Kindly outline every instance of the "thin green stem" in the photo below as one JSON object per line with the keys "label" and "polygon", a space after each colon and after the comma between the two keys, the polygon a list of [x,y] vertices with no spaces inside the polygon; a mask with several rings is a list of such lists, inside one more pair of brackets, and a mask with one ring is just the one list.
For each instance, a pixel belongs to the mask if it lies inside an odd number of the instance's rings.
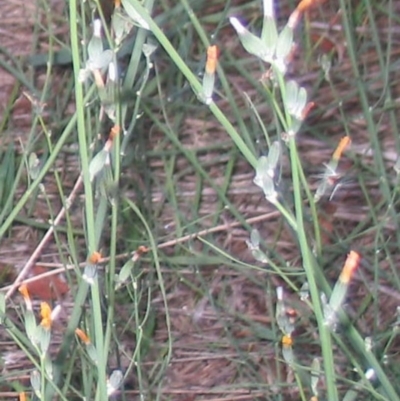
{"label": "thin green stem", "polygon": [[302,257],[303,265],[306,274],[315,315],[317,321],[321,343],[323,361],[327,388],[328,398],[331,401],[339,401],[336,383],[336,377],[333,360],[331,335],[328,327],[325,323],[320,298],[320,292],[317,285],[315,275],[315,260],[312,256],[305,229],[304,224],[302,190],[300,182],[299,164],[298,161],[299,157],[294,136],[289,139],[290,158],[292,171],[292,178],[297,227],[297,234]]}
{"label": "thin green stem", "polygon": [[[70,20],[70,32],[71,46],[73,61],[73,68],[75,79],[75,98],[77,110],[77,125],[81,167],[84,186],[85,200],[85,221],[87,240],[87,255],[90,256],[98,249],[100,239],[96,230],[94,207],[94,201],[92,184],[89,171],[89,150],[88,137],[86,127],[85,107],[82,83],[78,79],[80,68],[80,41],[78,32],[79,20],[77,13],[78,5],[76,0],[71,0],[69,4]],[[104,352],[104,343],[103,322],[102,318],[100,297],[101,297],[97,276],[91,286],[92,305],[95,333],[95,345],[97,352],[98,363],[97,364],[97,383],[96,400],[107,400],[106,373],[106,356]]]}

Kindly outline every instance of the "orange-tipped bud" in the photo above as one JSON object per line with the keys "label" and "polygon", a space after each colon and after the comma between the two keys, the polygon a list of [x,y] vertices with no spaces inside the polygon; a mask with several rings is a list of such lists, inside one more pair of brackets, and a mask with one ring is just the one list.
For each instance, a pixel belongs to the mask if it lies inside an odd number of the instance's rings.
{"label": "orange-tipped bud", "polygon": [[75,331],[75,333],[85,345],[89,345],[91,343],[90,339],[86,333],[82,330],[80,328],[76,328]]}
{"label": "orange-tipped bud", "polygon": [[206,68],[205,66],[206,73],[210,74],[214,74],[216,70],[218,61],[218,47],[215,45],[211,46],[209,46],[207,50],[207,55]]}
{"label": "orange-tipped bud", "polygon": [[300,12],[303,12],[312,6],[315,1],[316,0],[302,0],[298,5],[296,9]]}
{"label": "orange-tipped bud", "polygon": [[353,276],[359,265],[361,260],[361,256],[356,252],[352,250],[351,250],[347,257],[342,271],[339,278],[339,281],[343,284],[347,285],[350,281]]}
{"label": "orange-tipped bud", "polygon": [[319,4],[323,2],[325,0],[302,0],[295,9],[290,16],[287,25],[292,29],[296,28],[298,24],[303,13],[309,9],[311,7]]}
{"label": "orange-tipped bud", "polygon": [[349,136],[344,136],[340,141],[334,153],[333,154],[332,158],[334,161],[338,161],[341,158],[342,154],[347,147],[351,144],[351,140]]}
{"label": "orange-tipped bud", "polygon": [[321,0],[302,0],[298,5],[296,9],[297,10],[302,13],[309,9],[309,8],[318,4],[322,2]]}
{"label": "orange-tipped bud", "polygon": [[27,309],[28,310],[32,311],[32,301],[28,290],[28,286],[26,284],[22,284],[18,289],[19,291],[22,295],[24,299]]}
{"label": "orange-tipped bud", "polygon": [[25,300],[29,299],[30,301],[30,297],[27,285],[26,284],[22,284],[18,289],[19,291],[22,295],[24,299]]}
{"label": "orange-tipped bud", "polygon": [[110,140],[114,140],[120,133],[120,126],[116,124],[116,125],[113,126],[110,131],[109,138]]}

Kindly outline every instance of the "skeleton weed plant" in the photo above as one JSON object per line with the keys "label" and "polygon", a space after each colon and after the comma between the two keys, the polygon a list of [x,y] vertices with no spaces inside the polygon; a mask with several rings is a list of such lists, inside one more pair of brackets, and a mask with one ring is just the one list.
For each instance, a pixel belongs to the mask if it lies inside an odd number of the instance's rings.
{"label": "skeleton weed plant", "polygon": [[[314,357],[311,366],[301,368],[297,362],[293,347],[293,325],[287,312],[284,290],[278,290],[276,318],[283,335],[282,340],[283,356],[289,366],[294,369],[301,393],[304,400],[303,387],[308,386],[315,400],[326,389],[326,398],[332,401],[339,401],[338,380],[333,344],[342,349],[344,354],[351,355],[351,361],[360,378],[359,382],[348,390],[345,396],[346,401],[352,400],[360,387],[364,387],[373,394],[378,394],[370,380],[376,378],[383,398],[395,401],[399,396],[370,347],[366,347],[366,342],[350,322],[342,308],[350,281],[360,262],[360,256],[354,251],[350,252],[333,291],[317,262],[316,253],[319,257],[323,251],[321,244],[316,204],[323,197],[332,196],[338,184],[337,165],[342,153],[350,143],[349,137],[343,139],[327,165],[316,193],[312,194],[307,183],[297,148],[302,123],[313,106],[307,99],[307,90],[286,76],[294,50],[294,34],[304,12],[319,0],[302,0],[290,16],[286,25],[279,31],[272,0],[263,0],[263,24],[260,36],[253,35],[235,16],[229,19],[246,51],[269,65],[270,69],[265,78],[265,90],[269,92],[271,106],[278,117],[278,131],[280,135],[271,145],[267,156],[257,159],[239,134],[214,102],[213,97],[215,77],[219,73],[217,63],[217,49],[208,42],[205,32],[199,30],[203,43],[208,49],[203,82],[191,71],[139,0],[122,0],[122,5],[132,21],[153,34],[190,84],[197,97],[205,104],[224,128],[247,160],[256,169],[254,183],[260,187],[268,201],[278,209],[296,235],[306,279],[300,291],[301,297],[310,307],[315,317],[322,355]],[[283,151],[287,153],[290,161],[293,195],[292,199],[282,199],[277,171],[282,159]],[[255,230],[250,237],[249,246],[257,260],[274,264],[260,248],[260,236]],[[307,202],[314,222],[315,240],[313,245],[305,227],[305,206]],[[340,325],[346,328],[346,334],[351,350],[345,345],[335,330]],[[190,12],[190,7],[186,0],[182,0],[183,6]],[[271,143],[267,134],[266,141]],[[321,385],[322,378],[326,386]]]}
{"label": "skeleton weed plant", "polygon": [[[234,16],[230,20],[245,50],[270,66],[269,72],[264,78],[272,107],[278,118],[279,137],[270,145],[268,155],[257,159],[213,100],[214,84],[218,72],[216,47],[203,40],[208,52],[202,83],[182,59],[142,3],[137,0],[118,0],[112,19],[111,42],[115,45],[112,50],[104,47],[100,22],[94,21],[92,35],[85,50],[87,57],[82,69],[79,62],[80,44],[76,21],[77,1],[70,0],[71,23],[71,39],[76,77],[77,121],[85,190],[87,241],[88,255],[95,255],[99,245],[107,207],[110,202],[116,217],[117,204],[108,189],[118,182],[120,167],[119,163],[139,115],[141,88],[138,92],[132,119],[126,127],[128,106],[114,102],[118,90],[132,87],[137,75],[137,61],[142,54],[146,59],[146,70],[142,80],[145,86],[152,66],[151,57],[155,47],[145,43],[145,35],[138,35],[134,50],[135,54],[124,77],[119,74],[116,53],[133,25],[140,26],[140,33],[151,32],[188,81],[196,95],[211,111],[255,170],[254,183],[261,188],[267,201],[278,209],[296,236],[306,278],[300,292],[301,298],[311,309],[317,323],[317,332],[321,347],[321,355],[313,355],[311,366],[302,367],[297,360],[294,346],[296,321],[292,319],[284,288],[277,288],[276,321],[282,335],[282,355],[289,368],[294,371],[301,395],[305,400],[304,388],[308,388],[314,400],[318,397],[339,401],[338,380],[333,343],[348,355],[360,377],[359,382],[345,394],[345,401],[356,399],[360,387],[377,394],[371,383],[373,377],[379,382],[379,397],[393,401],[400,399],[372,349],[352,325],[342,309],[350,281],[360,262],[360,256],[352,250],[332,291],[314,255],[323,252],[319,238],[316,204],[320,199],[333,194],[337,181],[337,164],[343,151],[351,143],[349,138],[344,139],[333,154],[315,194],[311,193],[303,171],[297,147],[302,124],[313,105],[308,101],[306,89],[286,77],[294,50],[294,34],[302,15],[316,1],[302,0],[283,28],[279,30],[272,0],[263,0],[264,15],[261,36],[254,35]],[[96,371],[93,387],[95,393],[94,400],[109,400],[124,380],[121,371],[115,369],[108,378],[106,373],[110,333],[109,327],[104,330],[97,275],[97,263],[100,256],[91,256],[85,269],[66,337],[61,344],[58,361],[65,359],[72,341],[78,338],[91,372]],[[44,400],[60,394],[61,363],[54,364],[47,350],[52,339],[51,324],[55,317],[48,305],[42,304],[40,324],[31,308],[28,292],[24,294],[26,305],[23,315],[28,341],[23,345],[30,348],[34,359],[40,360],[31,376],[31,386],[36,398]],[[102,108],[114,125],[102,149],[94,156],[87,150],[91,139],[86,137],[83,86],[91,78],[96,89],[87,91],[89,95],[96,92]],[[280,189],[278,171],[284,151],[289,156],[293,194],[292,199],[284,199]],[[87,334],[81,327],[81,309],[87,296],[91,297],[93,308],[92,333]],[[262,250],[260,235],[253,230],[249,243],[253,256],[262,263],[274,264]],[[126,281],[136,259],[133,257],[117,277],[114,264],[110,268],[110,282],[115,285],[115,292]],[[305,206],[307,202],[315,223],[315,244],[311,243],[305,227]],[[110,198],[102,197],[98,207],[94,207],[93,196],[103,192],[93,190],[94,185],[106,191]],[[349,346],[344,344],[336,330],[339,325],[344,327]],[[5,315],[5,304],[0,297],[0,319]],[[162,277],[158,265],[157,272],[163,297]],[[167,364],[171,353],[170,343],[165,359]],[[168,315],[165,322],[170,333]],[[152,2],[148,1],[147,7],[151,10]],[[135,364],[140,376],[140,364]],[[134,204],[127,202],[133,210]]]}

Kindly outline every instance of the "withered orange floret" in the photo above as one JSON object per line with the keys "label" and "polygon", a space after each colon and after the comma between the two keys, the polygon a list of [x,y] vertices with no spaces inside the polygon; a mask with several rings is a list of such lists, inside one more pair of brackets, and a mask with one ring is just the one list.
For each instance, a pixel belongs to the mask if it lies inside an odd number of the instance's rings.
{"label": "withered orange floret", "polygon": [[284,335],[282,338],[282,346],[286,348],[291,347],[293,345],[293,341],[292,337],[288,335]]}
{"label": "withered orange floret", "polygon": [[101,253],[94,251],[90,256],[88,260],[90,264],[95,264],[99,263],[99,262],[102,258]]}
{"label": "withered orange floret", "polygon": [[139,256],[148,252],[149,250],[149,248],[143,245],[142,245],[140,246],[139,246],[136,252],[140,255]]}
{"label": "withered orange floret", "polygon": [[41,326],[48,330],[49,328],[50,330],[52,322],[51,315],[52,311],[50,305],[46,302],[41,302],[41,317],[42,319],[40,325],[41,323]]}
{"label": "withered orange floret", "polygon": [[315,105],[315,103],[313,102],[309,102],[304,108],[301,113],[301,120],[305,120],[312,109]]}

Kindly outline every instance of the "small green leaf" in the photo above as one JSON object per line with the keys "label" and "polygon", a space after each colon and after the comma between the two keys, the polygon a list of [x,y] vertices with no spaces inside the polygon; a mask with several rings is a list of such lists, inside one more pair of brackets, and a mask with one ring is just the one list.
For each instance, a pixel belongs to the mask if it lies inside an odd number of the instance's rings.
{"label": "small green leaf", "polygon": [[281,32],[278,37],[276,49],[276,53],[275,55],[277,59],[283,62],[285,62],[293,47],[293,31],[290,27],[286,26],[285,26],[283,30]]}
{"label": "small green leaf", "polygon": [[119,46],[132,29],[133,25],[130,18],[126,14],[124,10],[120,7],[116,7],[112,16],[111,23],[112,28],[114,33],[115,42],[117,46]]}
{"label": "small green leaf", "polygon": [[295,359],[293,349],[291,346],[289,346],[286,345],[282,347],[282,354],[283,358],[287,364],[291,365],[294,363]]}
{"label": "small green leaf", "polygon": [[88,57],[89,60],[96,59],[101,55],[104,49],[103,44],[103,42],[101,36],[101,19],[97,19],[93,21],[93,34],[89,42],[87,47]]}
{"label": "small green leaf", "polygon": [[203,90],[199,98],[201,100],[206,104],[208,105],[212,103],[212,97],[214,89],[215,81],[215,74],[210,74],[206,72],[205,72],[203,77],[202,88]]}
{"label": "small green leaf", "polygon": [[332,291],[331,297],[329,303],[330,307],[335,311],[338,311],[339,309],[343,304],[345,300],[348,288],[348,284],[344,284],[340,279],[338,279]]}
{"label": "small green leaf", "polygon": [[0,325],[3,324],[6,317],[6,304],[5,293],[1,292],[0,295]]}
{"label": "small green leaf", "polygon": [[262,263],[267,264],[269,263],[269,259],[267,255],[258,248],[252,248],[251,251],[253,258],[257,261]]}
{"label": "small green leaf", "polygon": [[294,135],[300,130],[302,123],[302,121],[297,119],[298,118],[293,118],[289,127],[288,128],[288,132],[290,135]]}
{"label": "small green leaf", "polygon": [[295,328],[289,317],[286,312],[286,308],[284,300],[283,287],[278,287],[276,291],[277,293],[277,301],[276,305],[275,318],[278,326],[281,331],[284,335],[288,335],[290,336],[293,332]]}
{"label": "small green leaf", "polygon": [[240,40],[243,46],[247,52],[254,55],[267,62],[272,62],[267,46],[260,38],[253,34],[244,27],[237,18],[231,16],[230,21],[232,25],[238,34]]}
{"label": "small green leaf", "polygon": [[119,370],[114,370],[111,375],[107,383],[107,395],[110,396],[120,387],[123,381],[123,375],[121,371]]}
{"label": "small green leaf", "polygon": [[253,182],[262,189],[265,195],[266,199],[272,203],[275,203],[277,199],[277,194],[275,188],[275,184],[273,178],[273,171],[270,167],[270,163],[267,156],[262,156],[258,161],[256,167],[256,175]]}
{"label": "small green leaf", "polygon": [[40,161],[37,156],[36,153],[32,152],[29,156],[28,161],[29,174],[31,179],[34,180],[38,177],[39,173],[40,173],[41,165]]}
{"label": "small green leaf", "polygon": [[145,20],[139,13],[131,2],[130,0],[121,0],[122,4],[126,12],[133,22],[138,25],[142,28],[149,30],[149,26],[147,22]]}
{"label": "small green leaf", "polygon": [[324,318],[324,324],[333,330],[335,330],[337,323],[337,311],[335,311],[327,301],[326,296],[325,294],[321,294],[321,301]]}
{"label": "small green leaf", "polygon": [[397,175],[400,175],[400,156],[398,156],[395,163],[393,167],[394,170]]}
{"label": "small green leaf", "polygon": [[97,278],[97,266],[92,264],[89,264],[85,267],[84,272],[84,273],[82,277],[89,285],[93,285],[95,281]]}
{"label": "small green leaf", "polygon": [[304,302],[309,299],[310,295],[309,290],[309,285],[307,281],[306,282],[305,281],[300,289],[299,296],[300,296],[300,300]]}
{"label": "small green leaf", "polygon": [[111,49],[107,49],[98,54],[94,57],[89,58],[87,62],[86,67],[91,70],[100,70],[108,67],[111,62],[112,62],[114,55],[113,51]]}
{"label": "small green leaf", "polygon": [[27,334],[27,336],[33,344],[37,344],[36,328],[37,328],[35,316],[34,317],[33,311],[29,310],[26,310],[25,315],[25,331]]}
{"label": "small green leaf", "polygon": [[31,373],[30,377],[30,381],[32,388],[34,391],[36,395],[40,400],[41,388],[41,375],[39,371],[35,370],[34,369]]}
{"label": "small green leaf", "polygon": [[264,19],[262,31],[261,35],[261,39],[265,44],[266,49],[270,57],[271,57],[271,59],[275,52],[278,40],[278,33],[276,23],[274,19],[270,17],[266,16]]}
{"label": "small green leaf", "polygon": [[397,329],[400,325],[400,306],[397,306],[396,311],[396,322],[395,320],[394,327]]}
{"label": "small green leaf", "polygon": [[38,340],[39,347],[43,356],[44,355],[46,354],[49,348],[51,337],[51,331],[48,329],[46,329],[40,325],[38,325],[36,329],[36,336]]}
{"label": "small green leaf", "polygon": [[332,62],[331,57],[326,54],[323,54],[319,59],[318,61],[321,66],[322,70],[324,71],[324,75],[325,79],[327,82],[331,82],[330,73],[331,68],[332,66]]}
{"label": "small green leaf", "polygon": [[281,146],[279,141],[274,141],[271,146],[269,150],[268,157],[268,169],[269,175],[272,179],[273,178],[275,177],[276,169],[281,158]]}
{"label": "small green leaf", "polygon": [[297,116],[300,120],[302,117],[303,111],[306,106],[307,102],[307,92],[305,88],[304,87],[300,87],[299,89],[297,101],[297,111],[296,118]]}
{"label": "small green leaf", "polygon": [[52,361],[49,354],[46,354],[44,361],[44,365],[46,373],[48,376],[48,377],[52,378],[53,376],[53,366]]}
{"label": "small green leaf", "polygon": [[154,45],[149,43],[144,43],[143,46],[142,51],[144,55],[147,59],[151,57],[152,54],[156,51],[157,47],[157,46]]}
{"label": "small green leaf", "polygon": [[109,152],[104,149],[101,150],[101,151],[97,153],[91,161],[89,165],[89,169],[90,181],[94,181],[93,180],[104,168],[108,160],[109,156]]}
{"label": "small green leaf", "polygon": [[130,276],[132,270],[134,266],[134,263],[132,259],[129,259],[124,265],[121,269],[118,275],[117,280],[117,288],[119,288],[122,284],[126,282]]}
{"label": "small green leaf", "polygon": [[260,235],[258,230],[256,229],[252,229],[250,236],[250,241],[252,246],[256,248],[259,247],[260,243]]}
{"label": "small green leaf", "polygon": [[286,83],[285,97],[284,101],[285,103],[285,107],[289,113],[289,114],[294,115],[297,107],[298,97],[299,88],[297,83],[295,81],[291,80]]}
{"label": "small green leaf", "polygon": [[95,36],[93,36],[90,40],[88,44],[88,50],[87,48],[88,54],[88,59],[90,60],[94,60],[98,59],[103,52],[103,43],[102,39]]}
{"label": "small green leaf", "polygon": [[318,384],[321,373],[321,369],[320,362],[318,358],[314,358],[311,365],[311,386],[313,394],[316,396],[318,395]]}
{"label": "small green leaf", "polygon": [[98,355],[97,351],[95,347],[92,343],[89,343],[86,347],[88,354],[90,358],[96,366],[98,363]]}

